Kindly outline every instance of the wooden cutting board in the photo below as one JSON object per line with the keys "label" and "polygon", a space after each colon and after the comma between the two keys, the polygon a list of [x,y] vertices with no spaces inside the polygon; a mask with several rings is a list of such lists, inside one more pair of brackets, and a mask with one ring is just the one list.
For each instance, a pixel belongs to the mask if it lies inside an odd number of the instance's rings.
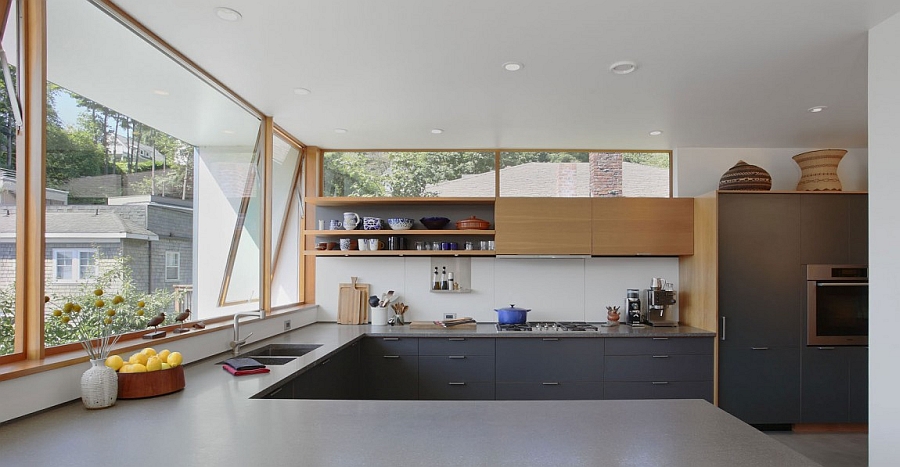
{"label": "wooden cutting board", "polygon": [[339,290],[338,311],[337,324],[361,324],[363,319],[367,317],[369,288],[369,284],[358,283],[356,277],[351,277],[351,283],[339,283]]}
{"label": "wooden cutting board", "polygon": [[449,327],[444,327],[431,321],[412,321],[409,326],[412,331],[412,329],[445,330],[451,331],[454,330],[465,330],[469,331],[476,330],[477,326],[477,323],[469,323],[461,324]]}

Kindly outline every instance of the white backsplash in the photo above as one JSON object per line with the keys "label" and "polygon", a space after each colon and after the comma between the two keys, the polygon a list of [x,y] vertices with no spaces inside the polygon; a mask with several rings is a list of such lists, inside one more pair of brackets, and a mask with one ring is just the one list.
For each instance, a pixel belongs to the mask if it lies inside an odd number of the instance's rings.
{"label": "white backsplash", "polygon": [[[360,282],[370,284],[371,294],[379,295],[392,289],[409,308],[406,320],[441,320],[444,313],[456,313],[457,317],[470,316],[481,322],[497,322],[495,310],[512,304],[530,309],[529,321],[547,320],[564,321],[606,321],[606,305],[623,305],[627,288],[648,288],[653,277],[662,277],[678,288],[678,258],[660,257],[618,258],[556,258],[552,259],[471,257],[471,293],[434,293],[430,291],[432,274],[431,257],[318,257],[316,264],[316,302],[319,306],[318,321],[336,321],[339,283],[350,283],[350,276],[358,276]],[[672,310],[677,318],[677,304]]]}

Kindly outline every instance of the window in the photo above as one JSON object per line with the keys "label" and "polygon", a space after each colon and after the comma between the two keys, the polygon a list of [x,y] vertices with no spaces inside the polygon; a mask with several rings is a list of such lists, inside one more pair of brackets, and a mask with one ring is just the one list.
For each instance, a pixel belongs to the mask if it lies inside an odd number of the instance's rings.
{"label": "window", "polygon": [[61,282],[84,281],[93,278],[97,273],[95,258],[97,251],[93,249],[53,249],[54,270],[55,272],[54,279]]}
{"label": "window", "polygon": [[166,251],[166,257],[165,280],[168,282],[177,282],[180,278],[180,252],[170,251]]}

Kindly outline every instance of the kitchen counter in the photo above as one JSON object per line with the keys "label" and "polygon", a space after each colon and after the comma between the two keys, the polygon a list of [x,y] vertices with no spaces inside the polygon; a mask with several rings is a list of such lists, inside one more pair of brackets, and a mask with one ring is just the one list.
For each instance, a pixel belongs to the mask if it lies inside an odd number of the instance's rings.
{"label": "kitchen counter", "polygon": [[[368,333],[377,335],[405,333],[418,336],[448,335],[447,331],[423,331],[317,324],[249,345],[247,350],[271,343],[318,343],[324,345],[286,365],[272,366],[269,374],[233,377],[215,364],[230,355],[225,353],[186,366],[186,389],[173,394],[147,399],[118,401],[114,408],[88,412],[78,401],[0,426],[0,457],[5,465],[44,465],[93,466],[115,463],[132,466],[185,465],[299,465],[324,466],[373,465],[497,466],[598,465],[745,466],[774,465],[811,466],[818,465],[708,403],[700,400],[609,401],[477,401],[271,400],[250,398]],[[487,325],[479,325],[477,336],[492,335]],[[496,333],[496,337],[532,333]]]}
{"label": "kitchen counter", "polygon": [[641,327],[635,327],[623,325],[604,327],[597,323],[591,323],[599,328],[595,331],[498,331],[494,323],[478,324],[476,330],[438,329],[412,330],[407,326],[363,326],[367,335],[376,336],[438,337],[444,336],[467,337],[534,337],[551,335],[561,337],[578,337],[582,338],[599,337],[611,338],[622,337],[714,337],[716,333],[688,326],[662,327],[645,326]]}

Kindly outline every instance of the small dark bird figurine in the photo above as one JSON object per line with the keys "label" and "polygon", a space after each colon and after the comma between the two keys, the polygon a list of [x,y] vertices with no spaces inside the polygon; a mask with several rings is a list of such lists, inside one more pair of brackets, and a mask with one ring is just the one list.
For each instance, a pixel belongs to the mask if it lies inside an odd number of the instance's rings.
{"label": "small dark bird figurine", "polygon": [[154,327],[154,331],[150,333],[146,334],[141,337],[144,339],[154,339],[164,337],[166,336],[166,331],[159,331],[157,327],[162,324],[165,319],[165,313],[161,312],[157,316],[153,317],[147,324],[147,327]]}
{"label": "small dark bird figurine", "polygon": [[151,319],[147,324],[147,327],[154,327],[154,330],[157,330],[158,325],[162,324],[166,317],[164,312],[160,312],[160,314]]}
{"label": "small dark bird figurine", "polygon": [[178,334],[187,332],[191,329],[183,327],[184,321],[190,317],[191,313],[190,309],[185,309],[185,311],[179,314],[175,317],[175,321],[179,323],[179,327],[173,331]]}

